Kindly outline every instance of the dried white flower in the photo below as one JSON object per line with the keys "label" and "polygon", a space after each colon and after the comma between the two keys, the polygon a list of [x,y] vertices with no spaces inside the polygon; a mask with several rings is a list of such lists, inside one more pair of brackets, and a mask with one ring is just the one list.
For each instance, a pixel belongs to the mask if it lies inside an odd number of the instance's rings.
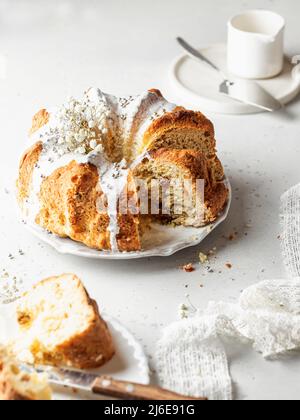
{"label": "dried white flower", "polygon": [[94,151],[98,153],[104,153],[104,148],[102,144],[101,144],[97,145],[97,146]]}
{"label": "dried white flower", "polygon": [[75,152],[76,152],[80,154],[85,154],[86,152],[86,151],[85,147],[82,146],[78,148]]}
{"label": "dried white flower", "polygon": [[94,148],[95,150],[98,144],[96,140],[92,140],[90,143],[90,148],[94,150]]}
{"label": "dried white flower", "polygon": [[80,104],[77,104],[74,108],[75,112],[80,114],[84,109]]}
{"label": "dried white flower", "polygon": [[[108,120],[111,116],[111,112],[108,105],[104,101],[96,102],[90,101],[86,93],[82,100],[76,100],[70,97],[67,102],[54,113],[48,128],[40,138],[50,149],[54,150],[54,154],[60,157],[67,153],[73,153],[87,154],[92,151],[97,153],[99,143],[101,143],[104,135],[108,133]],[[98,126],[99,130],[96,129]]]}

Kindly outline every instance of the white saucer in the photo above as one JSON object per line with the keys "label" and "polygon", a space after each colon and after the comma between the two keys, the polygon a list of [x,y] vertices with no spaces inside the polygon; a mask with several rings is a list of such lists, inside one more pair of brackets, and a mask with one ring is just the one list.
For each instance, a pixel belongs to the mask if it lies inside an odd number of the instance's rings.
{"label": "white saucer", "polygon": [[[220,75],[203,62],[197,61],[185,54],[177,58],[173,64],[170,72],[170,76],[172,87],[176,92],[177,96],[183,97],[188,106],[206,111],[227,114],[245,114],[263,112],[257,108],[240,103],[223,95],[218,92],[218,88],[221,81]],[[284,104],[291,102],[300,92],[300,69],[292,65],[290,60],[286,58],[283,72],[278,76],[272,79],[262,80],[257,81],[277,99]],[[227,74],[227,48],[225,44],[215,44],[210,47],[199,50]]]}
{"label": "white saucer", "polygon": [[153,224],[153,225],[148,237],[143,238],[143,250],[138,252],[123,252],[125,253],[106,251],[100,251],[89,248],[82,244],[76,242],[70,239],[61,238],[47,232],[36,225],[26,224],[26,227],[37,237],[44,242],[51,246],[57,251],[62,254],[66,254],[93,259],[123,260],[144,258],[149,257],[163,257],[170,256],[183,249],[198,245],[218,226],[227,218],[229,211],[232,198],[231,186],[228,179],[226,179],[226,185],[229,190],[229,197],[227,205],[223,212],[214,223],[202,228],[172,227]]}
{"label": "white saucer", "polygon": [[[117,352],[111,361],[101,368],[89,371],[98,375],[104,375],[112,377],[116,379],[148,385],[150,382],[150,372],[147,358],[141,345],[125,327],[117,321],[104,313],[103,318],[107,322]],[[16,333],[17,329],[15,318],[15,313],[14,304],[4,305],[0,307],[0,324],[1,328],[0,335],[0,342],[4,344],[13,339]],[[85,393],[81,392],[76,394],[63,388],[55,387],[53,390],[55,400],[102,399],[102,397],[94,396],[89,393]]]}

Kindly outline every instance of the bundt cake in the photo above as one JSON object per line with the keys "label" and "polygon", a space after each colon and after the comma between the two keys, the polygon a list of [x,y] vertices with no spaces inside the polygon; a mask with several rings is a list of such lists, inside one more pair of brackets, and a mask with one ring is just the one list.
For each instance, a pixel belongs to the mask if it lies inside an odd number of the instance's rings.
{"label": "bundt cake", "polygon": [[[89,89],[81,100],[69,99],[65,105],[51,111],[41,110],[33,119],[30,137],[33,144],[25,153],[21,159],[18,182],[18,199],[26,220],[54,234],[80,242],[92,248],[125,252],[142,250],[143,233],[149,221],[172,222],[179,225],[200,227],[215,220],[223,209],[228,197],[228,191],[224,183],[224,174],[222,166],[216,155],[216,145],[213,124],[200,112],[190,111],[167,102],[158,90],[151,90],[138,97],[118,98],[105,94],[97,89]],[[163,214],[163,204],[159,202],[157,215],[150,211],[157,186],[159,192],[155,195],[161,200],[161,184],[162,180],[172,182],[167,194],[170,202],[168,215]],[[141,212],[141,185],[146,185],[148,209]],[[182,184],[190,180],[189,204],[181,211],[183,198],[188,189]],[[196,192],[202,188],[202,200],[195,199]],[[182,181],[181,188],[177,180]]]}
{"label": "bundt cake", "polygon": [[20,368],[18,363],[6,348],[0,348],[0,401],[31,401],[40,400],[47,401],[52,399],[52,391],[48,384],[46,375],[26,372]]}
{"label": "bundt cake", "polygon": [[30,364],[43,365],[66,366],[80,369],[97,368],[102,366],[112,358],[115,352],[113,341],[107,326],[100,316],[96,302],[91,300],[81,281],[74,275],[68,274],[57,277],[53,277],[40,282],[36,285],[18,301],[16,312],[19,330],[12,346],[13,352],[17,355],[19,360]]}

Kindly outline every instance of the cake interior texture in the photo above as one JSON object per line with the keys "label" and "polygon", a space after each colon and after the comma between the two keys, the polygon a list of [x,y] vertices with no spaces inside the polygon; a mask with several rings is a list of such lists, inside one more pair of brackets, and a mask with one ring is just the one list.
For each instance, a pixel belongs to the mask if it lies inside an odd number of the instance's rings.
{"label": "cake interior texture", "polygon": [[115,351],[111,336],[106,323],[101,319],[97,305],[89,296],[80,280],[72,274],[67,274],[62,276],[49,278],[36,285],[20,299],[17,308],[17,319],[19,327],[19,332],[14,344],[14,351],[20,360],[30,364],[64,366],[82,369],[100,367],[112,358]]}
{"label": "cake interior texture", "polygon": [[[216,220],[228,201],[228,191],[225,185],[223,167],[216,154],[216,142],[213,124],[200,112],[190,111],[167,102],[158,90],[151,90],[137,97],[119,98],[105,94],[97,89],[90,89],[81,100],[72,100],[55,111],[42,110],[34,118],[30,133],[32,145],[25,153],[20,164],[18,184],[18,199],[26,220],[62,237],[67,237],[93,248],[118,252],[138,251],[142,249],[146,219],[161,223],[167,220],[178,225],[200,227]],[[139,180],[144,180],[149,187],[150,209],[153,193],[150,180],[190,179],[193,193],[200,176],[204,183],[204,194],[202,202],[193,201],[180,214],[176,211],[182,204],[182,192],[173,185],[169,193],[171,204],[168,216],[149,213],[147,218],[140,210]],[[119,211],[123,195],[136,204],[123,212]]]}
{"label": "cake interior texture", "polygon": [[0,400],[52,400],[52,392],[47,381],[47,375],[43,374],[32,373],[26,372],[19,367],[18,363],[9,352],[8,349],[0,348]]}
{"label": "cake interior texture", "polygon": [[[160,198],[160,211],[156,220],[168,220],[177,225],[200,227],[205,225],[215,220],[215,216],[224,207],[227,197],[227,189],[224,183],[215,183],[214,176],[211,172],[206,159],[203,153],[191,150],[160,149],[151,153],[152,159],[145,161],[135,169],[134,174],[136,179],[141,179],[147,183],[149,195],[149,208],[151,204],[152,186],[156,187],[162,178],[167,185],[164,195],[164,201]],[[204,182],[200,184],[203,189],[203,194],[197,202],[197,183],[198,179]],[[187,184],[190,188],[184,187],[187,180]],[[158,183],[152,183],[156,179]]]}

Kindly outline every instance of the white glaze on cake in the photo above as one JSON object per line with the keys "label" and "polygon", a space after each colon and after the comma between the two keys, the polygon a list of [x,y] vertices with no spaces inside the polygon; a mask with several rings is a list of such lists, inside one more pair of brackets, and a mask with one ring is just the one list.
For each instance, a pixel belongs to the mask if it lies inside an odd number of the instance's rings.
{"label": "white glaze on cake", "polygon": [[[151,124],[167,112],[171,112],[176,106],[169,103],[163,98],[155,93],[148,92],[136,97],[119,98],[105,94],[98,89],[90,89],[79,102],[71,98],[65,105],[52,111],[49,122],[34,135],[32,140],[42,142],[43,148],[40,158],[34,169],[31,193],[25,205],[25,214],[31,223],[35,223],[36,218],[40,210],[39,195],[43,180],[49,176],[57,169],[75,161],[80,164],[90,163],[97,167],[99,178],[98,189],[105,194],[107,202],[106,210],[110,218],[109,227],[111,248],[113,252],[118,252],[117,236],[119,232],[118,217],[118,204],[120,196],[126,188],[130,171],[143,160],[150,157],[147,151],[137,154],[145,133]],[[98,210],[103,212],[103,203],[97,203]]]}

